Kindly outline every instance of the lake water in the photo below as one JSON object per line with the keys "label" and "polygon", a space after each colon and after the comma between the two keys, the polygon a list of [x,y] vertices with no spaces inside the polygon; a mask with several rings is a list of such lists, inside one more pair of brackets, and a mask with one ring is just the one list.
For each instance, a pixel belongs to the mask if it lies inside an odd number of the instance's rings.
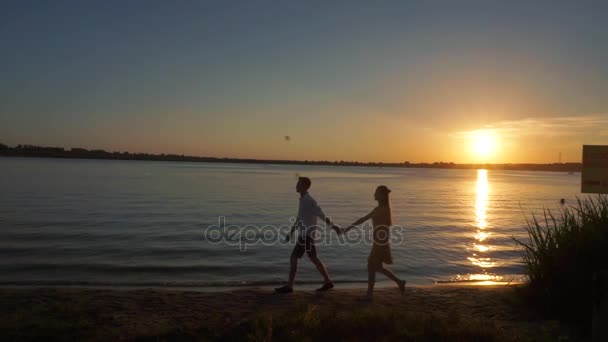
{"label": "lake water", "polygon": [[[571,205],[580,192],[580,174],[542,172],[277,165],[8,158],[0,158],[0,283],[41,284],[97,284],[201,286],[269,285],[282,283],[287,277],[292,246],[277,238],[278,229],[285,231],[297,210],[298,196],[294,188],[298,175],[311,177],[313,183],[310,191],[327,214],[338,224],[346,226],[374,208],[373,191],[381,183],[392,189],[393,220],[396,227],[392,246],[394,263],[391,268],[410,283],[424,285],[439,281],[477,280],[520,281],[524,273],[519,252],[511,237],[525,238],[526,217],[532,212],[541,213],[544,207],[558,213],[562,197]],[[355,231],[342,241],[332,231],[317,248],[335,283],[352,284],[366,281],[366,259],[371,247],[363,231]],[[297,279],[300,284],[320,284],[321,278],[308,260],[303,258]],[[221,229],[219,217],[224,217],[226,227]]]}

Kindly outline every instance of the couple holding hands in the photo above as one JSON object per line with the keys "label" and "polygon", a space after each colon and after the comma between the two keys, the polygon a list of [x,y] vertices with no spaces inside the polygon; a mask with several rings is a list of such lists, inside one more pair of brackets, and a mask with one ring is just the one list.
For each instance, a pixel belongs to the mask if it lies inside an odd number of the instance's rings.
{"label": "couple holding hands", "polygon": [[291,254],[289,278],[287,285],[274,289],[278,293],[292,293],[299,259],[306,253],[311,261],[323,277],[325,284],[316,291],[326,291],[332,289],[334,286],[322,261],[318,258],[312,235],[317,224],[317,217],[321,219],[339,234],[344,234],[349,230],[371,219],[373,224],[373,246],[368,259],[368,285],[367,296],[371,298],[375,281],[375,273],[379,272],[385,275],[397,284],[402,294],[405,289],[406,281],[400,279],[382,264],[392,264],[392,259],[389,241],[389,231],[392,221],[389,199],[390,190],[385,185],[377,186],[374,196],[379,205],[368,214],[356,221],[346,229],[342,229],[327,218],[322,210],[308,192],[312,181],[306,177],[299,177],[295,190],[300,194],[299,207],[297,219],[287,237],[288,239],[293,236],[296,228],[300,229],[295,246]]}

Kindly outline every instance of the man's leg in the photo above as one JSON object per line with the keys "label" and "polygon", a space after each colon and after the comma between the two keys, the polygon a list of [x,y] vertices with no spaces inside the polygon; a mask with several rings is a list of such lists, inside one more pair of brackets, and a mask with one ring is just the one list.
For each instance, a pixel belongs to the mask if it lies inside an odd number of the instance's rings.
{"label": "man's leg", "polygon": [[276,293],[292,293],[295,280],[295,276],[297,272],[298,263],[298,259],[305,253],[305,246],[298,241],[295,246],[290,257],[290,268],[289,275],[288,284],[282,287],[275,288]]}
{"label": "man's leg", "polygon": [[314,256],[310,256],[310,258],[311,262],[315,265],[317,269],[322,276],[325,284],[331,283],[328,273],[325,266],[319,258],[315,255]]}
{"label": "man's leg", "polygon": [[318,290],[324,291],[330,289],[333,285],[330,279],[326,268],[322,261],[318,258],[316,248],[313,237],[307,235],[305,242],[306,253],[311,261],[315,266],[324,279],[324,286]]}
{"label": "man's leg", "polygon": [[298,257],[293,255],[290,258],[290,269],[288,282],[287,286],[291,288],[293,288],[295,280],[295,276],[297,272],[298,262]]}

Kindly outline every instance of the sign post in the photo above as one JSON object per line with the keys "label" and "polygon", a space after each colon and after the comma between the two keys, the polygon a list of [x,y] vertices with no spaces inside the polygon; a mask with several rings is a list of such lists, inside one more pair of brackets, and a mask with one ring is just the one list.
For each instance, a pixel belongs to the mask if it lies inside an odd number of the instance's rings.
{"label": "sign post", "polygon": [[[608,146],[604,145],[583,145],[583,163],[581,175],[581,193],[589,193],[608,194]],[[594,274],[594,290],[593,292],[594,302],[592,324],[592,341],[606,341],[608,337],[608,303],[606,299],[608,294],[608,271],[601,271]]]}
{"label": "sign post", "polygon": [[608,194],[608,145],[583,145],[583,160],[581,176],[581,193],[593,193]]}

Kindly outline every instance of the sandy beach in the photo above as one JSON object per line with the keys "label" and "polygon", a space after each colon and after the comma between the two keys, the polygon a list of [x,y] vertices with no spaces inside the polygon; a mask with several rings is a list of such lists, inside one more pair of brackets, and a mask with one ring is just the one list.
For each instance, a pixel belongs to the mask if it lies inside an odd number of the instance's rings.
{"label": "sandy beach", "polygon": [[[274,294],[271,288],[259,288],[212,292],[174,289],[124,289],[64,288],[0,288],[0,333],[9,339],[22,340],[50,337],[66,340],[139,340],[143,339],[162,340],[201,340],[230,339],[235,337],[234,332],[246,322],[264,317],[270,321],[288,317],[295,312],[328,312],[338,315],[364,310],[374,310],[405,314],[411,317],[430,317],[434,320],[478,326],[495,331],[500,340],[507,336],[510,340],[536,340],[549,337],[557,337],[563,334],[556,322],[540,320],[537,316],[525,309],[515,294],[518,286],[430,286],[407,288],[403,297],[394,288],[377,289],[373,302],[362,300],[365,289],[337,289],[321,294],[306,289],[285,295]],[[248,335],[251,340],[264,340],[254,336]]]}

